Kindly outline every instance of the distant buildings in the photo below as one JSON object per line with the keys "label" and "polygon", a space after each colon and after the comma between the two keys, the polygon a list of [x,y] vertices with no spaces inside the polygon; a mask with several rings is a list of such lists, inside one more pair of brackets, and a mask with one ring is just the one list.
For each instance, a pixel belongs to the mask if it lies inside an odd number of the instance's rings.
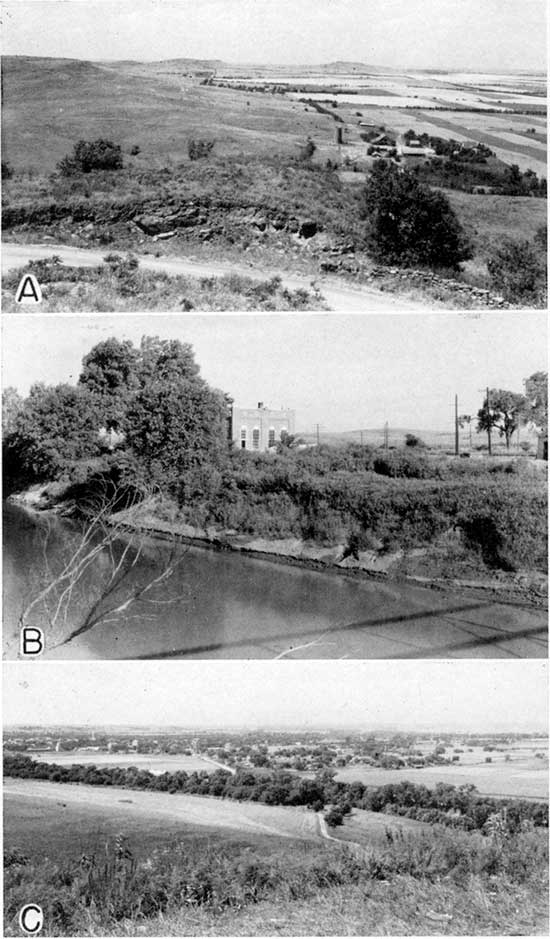
{"label": "distant buildings", "polygon": [[295,410],[286,409],[274,410],[265,406],[263,402],[259,402],[256,409],[237,408],[233,407],[231,417],[231,439],[235,448],[260,452],[264,452],[277,445],[285,436],[294,434],[295,422]]}
{"label": "distant buildings", "polygon": [[409,140],[408,143],[403,143],[398,146],[398,154],[406,165],[413,165],[425,162],[436,155],[435,151],[432,147],[423,146],[420,140],[414,138]]}

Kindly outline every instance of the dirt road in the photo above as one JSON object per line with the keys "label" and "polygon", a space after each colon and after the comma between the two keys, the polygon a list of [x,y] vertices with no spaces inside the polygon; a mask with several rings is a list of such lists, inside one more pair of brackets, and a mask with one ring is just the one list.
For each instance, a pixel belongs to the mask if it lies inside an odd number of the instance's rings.
{"label": "dirt road", "polygon": [[[163,271],[170,275],[184,275],[196,277],[219,277],[229,274],[236,274],[258,280],[266,280],[276,275],[280,276],[284,286],[290,290],[304,289],[312,291],[312,278],[304,275],[290,274],[286,271],[259,269],[251,266],[220,262],[191,260],[183,257],[153,257],[144,255],[137,256],[141,267],[146,270]],[[373,288],[353,286],[334,278],[320,276],[313,279],[330,310],[338,312],[359,312],[419,310],[426,307],[426,303],[414,302]],[[55,244],[20,244],[7,242],[2,244],[2,274],[25,265],[30,261],[57,255],[65,265],[91,267],[102,264],[107,248],[100,251]]]}

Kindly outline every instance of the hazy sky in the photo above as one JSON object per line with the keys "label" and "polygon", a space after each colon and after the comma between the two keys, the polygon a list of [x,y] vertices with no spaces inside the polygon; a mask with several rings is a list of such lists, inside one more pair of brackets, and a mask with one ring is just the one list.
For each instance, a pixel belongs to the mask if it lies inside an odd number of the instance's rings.
{"label": "hazy sky", "polygon": [[45,55],[90,59],[158,59],[179,57],[218,58],[232,62],[308,64],[344,59],[395,67],[422,67],[488,69],[544,69],[546,60],[545,0],[116,0],[13,0],[3,3],[3,54]]}
{"label": "hazy sky", "polygon": [[272,407],[286,406],[296,410],[297,431],[307,433],[318,421],[326,431],[380,428],[387,421],[395,428],[451,430],[454,418],[454,394],[459,394],[459,412],[476,414],[483,402],[483,388],[487,385],[522,392],[522,381],[537,370],[546,370],[546,314],[496,313],[481,314],[295,315],[134,315],[67,317],[48,315],[16,314],[3,318],[3,386],[13,385],[25,395],[34,381],[77,383],[82,358],[95,344],[111,336],[127,338],[138,344],[143,334],[180,339],[193,344],[201,372],[208,382],[232,395],[237,406],[255,407],[259,400]]}
{"label": "hazy sky", "polygon": [[367,730],[374,726],[391,725],[406,729],[521,730],[547,730],[547,662],[529,661],[454,661],[399,662],[289,662],[276,664],[257,661],[237,662],[156,662],[12,663],[4,665],[3,724],[117,724],[201,726],[292,726],[297,728],[354,726]]}

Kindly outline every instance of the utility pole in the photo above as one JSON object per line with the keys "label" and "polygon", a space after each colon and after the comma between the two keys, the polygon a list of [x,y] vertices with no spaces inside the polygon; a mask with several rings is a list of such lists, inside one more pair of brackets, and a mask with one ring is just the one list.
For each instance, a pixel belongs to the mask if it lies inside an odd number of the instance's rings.
{"label": "utility pole", "polygon": [[320,424],[318,423],[316,424],[315,425],[316,432],[317,446],[321,445],[320,444]]}
{"label": "utility pole", "polygon": [[492,455],[491,440],[491,422],[490,403],[489,388],[487,385],[486,392],[486,396],[487,418],[488,418],[487,423],[488,447],[488,455],[491,456]]}
{"label": "utility pole", "polygon": [[458,408],[458,396],[459,395],[455,394],[455,456],[459,456],[459,431]]}
{"label": "utility pole", "polygon": [[389,428],[387,420],[384,425],[384,448],[387,452],[389,448]]}
{"label": "utility pole", "polygon": [[360,440],[361,448],[363,445],[363,432],[361,429],[360,434]]}

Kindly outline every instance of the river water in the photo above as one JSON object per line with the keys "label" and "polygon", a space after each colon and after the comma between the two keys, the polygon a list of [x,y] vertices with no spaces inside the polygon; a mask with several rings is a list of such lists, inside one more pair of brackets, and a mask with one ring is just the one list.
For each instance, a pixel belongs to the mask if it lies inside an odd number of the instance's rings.
{"label": "river water", "polygon": [[[46,629],[46,658],[110,659],[131,658],[284,658],[542,657],[546,651],[546,613],[497,604],[492,600],[443,593],[412,585],[383,583],[327,572],[318,572],[228,552],[183,546],[181,562],[171,581],[116,616],[110,616],[66,644],[62,641],[83,623],[105,585],[110,569],[107,551],[100,554],[52,631],[47,624],[56,603],[34,607],[25,623]],[[52,575],[46,570],[59,570],[80,536],[78,525],[48,513],[36,514],[16,505],[4,504],[4,657],[17,657],[18,623],[22,611]],[[123,591],[115,597],[117,604],[139,584],[147,583],[163,569],[169,549],[165,542],[150,538]],[[125,544],[121,541],[115,552],[118,558]]]}

